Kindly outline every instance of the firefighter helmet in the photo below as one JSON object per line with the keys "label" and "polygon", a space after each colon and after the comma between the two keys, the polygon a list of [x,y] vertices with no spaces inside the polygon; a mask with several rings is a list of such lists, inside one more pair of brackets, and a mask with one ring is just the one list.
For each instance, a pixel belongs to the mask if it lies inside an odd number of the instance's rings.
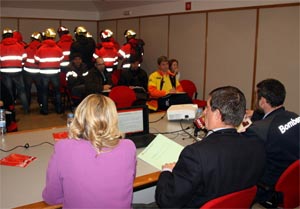
{"label": "firefighter helmet", "polygon": [[60,26],[57,30],[57,32],[59,35],[60,36],[65,35],[63,34],[68,34],[69,33],[69,29],[68,28],[64,26]]}
{"label": "firefighter helmet", "polygon": [[33,32],[31,36],[31,38],[37,40],[41,41],[42,40],[42,36],[40,32]]}
{"label": "firefighter helmet", "polygon": [[77,35],[81,35],[85,36],[87,32],[86,28],[83,26],[79,26],[74,29],[74,33]]}
{"label": "firefighter helmet", "polygon": [[128,29],[129,30],[125,30],[124,35],[126,38],[130,38],[135,37],[136,33],[134,30]]}
{"label": "firefighter helmet", "polygon": [[106,30],[102,30],[100,33],[100,36],[101,40],[106,40],[104,39],[111,38],[113,36],[113,32],[109,29],[104,29]]}
{"label": "firefighter helmet", "polygon": [[13,30],[12,30],[9,28],[4,28],[2,34],[3,35],[9,34],[13,34]]}
{"label": "firefighter helmet", "polygon": [[91,33],[89,32],[87,32],[86,35],[87,38],[92,38],[93,37]]}
{"label": "firefighter helmet", "polygon": [[46,29],[45,33],[45,37],[48,38],[55,38],[56,37],[56,33],[54,29],[53,28],[50,28]]}

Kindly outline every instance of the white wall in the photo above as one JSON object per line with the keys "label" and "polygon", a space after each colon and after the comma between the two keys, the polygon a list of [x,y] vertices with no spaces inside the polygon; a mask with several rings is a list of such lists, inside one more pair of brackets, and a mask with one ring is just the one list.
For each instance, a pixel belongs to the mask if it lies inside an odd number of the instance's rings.
{"label": "white wall", "polygon": [[68,19],[89,20],[99,20],[99,14],[98,12],[80,11],[76,11],[56,10],[49,10],[31,9],[21,8],[23,9],[17,8],[9,8],[1,7],[1,9],[0,16],[5,17],[14,17],[39,18],[60,19]]}
{"label": "white wall", "polygon": [[[210,10],[228,8],[247,7],[252,6],[269,5],[286,3],[299,2],[299,0],[186,0],[184,1],[180,1],[164,3],[127,8],[107,11],[100,13],[100,20],[111,19],[123,18],[136,17],[151,15],[178,13],[186,12],[185,9],[185,2],[191,2],[192,8],[189,12],[198,11]],[[130,11],[132,15],[124,15],[124,11]]]}

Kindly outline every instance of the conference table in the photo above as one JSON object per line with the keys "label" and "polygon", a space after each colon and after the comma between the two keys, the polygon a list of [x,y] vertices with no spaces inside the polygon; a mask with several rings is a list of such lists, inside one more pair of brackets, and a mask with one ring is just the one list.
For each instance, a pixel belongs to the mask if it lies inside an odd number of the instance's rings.
{"label": "conference table", "polygon": [[[17,146],[22,146],[8,152],[0,151],[0,159],[1,159],[13,153],[36,157],[36,159],[29,164],[26,168],[0,165],[0,169],[1,179],[0,183],[1,189],[1,195],[0,204],[1,208],[58,208],[55,206],[50,206],[42,201],[42,192],[45,185],[46,173],[48,162],[53,152],[53,144],[56,143],[52,134],[67,131],[67,127],[63,126],[64,127],[55,127],[10,133],[6,134],[4,140],[1,141],[1,149],[5,150],[9,150]],[[180,121],[168,121],[165,112],[160,112],[158,113],[153,113],[149,115],[149,131],[156,134],[161,133],[170,139],[184,146],[191,144],[195,140],[188,135],[193,133],[193,123],[189,120],[178,122]],[[142,190],[154,185],[157,181],[161,171],[138,158],[136,176],[134,183],[134,191]],[[137,155],[145,149],[140,147],[137,151]],[[26,143],[30,144],[28,148],[24,147]]]}

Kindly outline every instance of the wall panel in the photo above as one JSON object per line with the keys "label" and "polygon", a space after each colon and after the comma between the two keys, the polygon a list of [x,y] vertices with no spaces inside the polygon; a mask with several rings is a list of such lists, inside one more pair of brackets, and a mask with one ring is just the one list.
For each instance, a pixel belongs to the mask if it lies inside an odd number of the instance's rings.
{"label": "wall panel", "polygon": [[287,95],[285,105],[287,109],[300,113],[299,100],[299,76],[300,66],[299,62],[300,58],[299,49],[300,44],[299,41],[300,36],[299,31],[299,13],[300,9],[298,5],[293,7],[274,8],[264,9],[260,9],[260,17],[258,45],[257,73],[256,80],[258,82],[267,78],[275,78],[280,80],[286,87]]}
{"label": "wall panel", "polygon": [[[46,30],[48,28],[54,28],[56,31],[59,26],[59,20],[51,20],[41,19],[43,20],[37,19],[20,19],[19,24],[19,29],[23,36],[24,41],[28,43],[30,42],[30,37],[33,32],[42,32]],[[57,35],[56,40],[58,40],[58,36]]]}
{"label": "wall panel", "polygon": [[141,22],[140,35],[145,42],[144,50],[145,50],[144,58],[144,62],[142,63],[142,67],[149,73],[147,74],[151,73],[157,69],[157,58],[162,55],[168,56],[167,55],[168,49],[168,16],[158,16],[154,17],[151,17],[141,18]]}
{"label": "wall panel", "polygon": [[1,32],[2,32],[4,28],[9,28],[13,30],[18,30],[18,19],[16,18],[0,18],[0,24],[1,22],[0,26]]}
{"label": "wall panel", "polygon": [[208,33],[207,66],[206,89],[206,97],[212,89],[220,86],[231,85],[238,87],[244,92],[247,100],[247,107],[251,107],[252,83],[255,42],[256,20],[256,10],[243,10],[241,11],[211,12],[208,16]]}
{"label": "wall panel", "polygon": [[196,84],[198,92],[198,99],[203,99],[203,94],[204,76],[203,78],[204,70],[204,59],[205,47],[206,13],[197,13],[199,14],[175,15],[170,16],[170,26],[169,49],[169,59],[176,58],[179,62],[179,66],[181,74],[180,79],[187,79],[192,80]]}

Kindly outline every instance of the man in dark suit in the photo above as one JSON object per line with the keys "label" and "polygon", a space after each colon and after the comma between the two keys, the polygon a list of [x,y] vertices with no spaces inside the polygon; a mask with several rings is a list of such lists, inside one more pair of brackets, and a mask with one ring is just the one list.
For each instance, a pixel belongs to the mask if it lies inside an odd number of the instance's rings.
{"label": "man in dark suit", "polygon": [[168,163],[162,166],[163,171],[161,173],[157,185],[155,197],[157,205],[161,208],[198,208],[208,201],[217,197],[230,193],[251,187],[256,184],[263,171],[265,163],[265,152],[262,141],[254,136],[247,136],[237,133],[236,128],[242,121],[245,115],[246,103],[244,94],[238,89],[234,87],[228,86],[218,88],[212,91],[209,95],[206,108],[204,112],[205,118],[205,126],[209,131],[207,135],[203,140],[185,147],[181,153],[177,163]]}
{"label": "man in dark suit", "polygon": [[251,134],[255,133],[265,144],[267,164],[263,174],[259,181],[259,185],[264,187],[258,187],[258,191],[256,197],[256,201],[263,205],[267,201],[272,203],[274,199],[272,190],[266,190],[263,188],[271,188],[274,186],[285,169],[295,161],[299,159],[300,141],[299,135],[300,129],[300,118],[298,114],[285,110],[283,105],[285,100],[286,92],[284,85],[280,81],[273,79],[267,79],[258,83],[256,87],[257,104],[257,109],[254,116],[257,111],[264,113],[263,118],[254,122],[247,130],[246,134]]}

